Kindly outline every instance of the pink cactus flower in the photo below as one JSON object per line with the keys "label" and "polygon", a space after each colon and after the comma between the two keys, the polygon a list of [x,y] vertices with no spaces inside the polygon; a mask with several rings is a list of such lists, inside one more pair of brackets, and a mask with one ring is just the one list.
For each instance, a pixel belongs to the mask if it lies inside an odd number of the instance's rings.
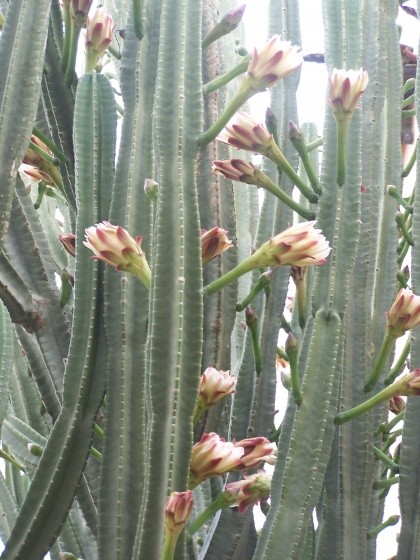
{"label": "pink cactus flower", "polygon": [[258,168],[252,164],[240,159],[233,159],[229,160],[219,160],[213,161],[212,172],[222,174],[225,178],[250,184],[257,184],[257,178]]}
{"label": "pink cactus flower", "polygon": [[227,231],[217,226],[209,230],[201,229],[202,262],[204,265],[208,262],[232,247],[232,241],[227,238]]}
{"label": "pink cactus flower", "polygon": [[409,288],[403,288],[398,293],[395,300],[387,314],[387,320],[388,328],[393,336],[397,338],[403,335],[406,331],[414,328],[420,324],[420,296],[415,295]]}
{"label": "pink cactus flower", "polygon": [[165,510],[165,527],[167,531],[178,534],[182,529],[187,521],[192,511],[193,505],[193,494],[191,490],[188,490],[184,492],[173,492],[169,497],[166,503]]}
{"label": "pink cactus flower", "polygon": [[358,70],[353,70],[333,69],[330,81],[330,92],[329,103],[333,111],[336,118],[346,114],[351,115],[355,110],[360,97],[367,87],[369,79],[367,72],[362,69]]}
{"label": "pink cactus flower", "polygon": [[244,452],[241,461],[240,468],[244,469],[247,468],[252,468],[258,465],[263,461],[271,460],[274,453],[274,446],[266,437],[255,437],[251,438],[247,438],[234,443],[235,447],[243,448]]}
{"label": "pink cactus flower", "polygon": [[218,141],[231,145],[239,149],[265,154],[267,150],[273,146],[274,142],[273,138],[264,125],[257,123],[248,113],[242,112],[238,112],[217,137]]}
{"label": "pink cactus flower", "polygon": [[213,367],[208,367],[201,376],[199,386],[199,398],[203,406],[207,408],[215,404],[221,399],[230,394],[234,393],[236,388],[237,378],[231,375],[229,371],[218,370]]}
{"label": "pink cactus flower", "polygon": [[258,473],[250,475],[244,475],[244,479],[240,481],[226,484],[225,491],[230,497],[235,498],[235,502],[231,506],[238,506],[240,513],[245,513],[250,506],[257,504],[261,501],[266,502],[269,497],[271,489],[271,476],[263,470],[259,470]]}

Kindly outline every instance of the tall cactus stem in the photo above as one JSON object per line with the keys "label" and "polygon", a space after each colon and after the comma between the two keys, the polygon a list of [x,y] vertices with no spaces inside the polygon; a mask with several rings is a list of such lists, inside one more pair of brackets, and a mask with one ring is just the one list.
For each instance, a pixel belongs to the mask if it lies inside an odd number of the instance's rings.
{"label": "tall cactus stem", "polygon": [[350,120],[348,119],[341,119],[337,121],[337,183],[340,188],[344,185],[346,176],[346,159],[347,131]]}
{"label": "tall cactus stem", "polygon": [[395,342],[395,338],[387,328],[384,337],[376,362],[372,371],[367,381],[364,386],[364,392],[370,392],[374,388],[377,383],[379,379],[386,362],[392,349],[393,343]]}
{"label": "tall cactus stem", "polygon": [[134,27],[136,37],[139,41],[143,39],[144,34],[143,23],[143,6],[144,0],[133,0],[134,4],[133,5]]}

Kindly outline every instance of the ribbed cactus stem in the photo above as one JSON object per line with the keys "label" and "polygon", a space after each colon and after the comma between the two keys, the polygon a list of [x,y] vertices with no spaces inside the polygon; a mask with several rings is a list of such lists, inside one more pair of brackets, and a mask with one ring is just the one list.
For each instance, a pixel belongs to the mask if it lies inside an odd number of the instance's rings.
{"label": "ribbed cactus stem", "polygon": [[135,33],[138,40],[142,39],[144,34],[142,17],[143,19],[143,0],[133,0],[133,7],[134,27]]}
{"label": "ribbed cactus stem", "polygon": [[337,162],[337,183],[340,188],[344,185],[346,176],[346,149],[347,131],[350,119],[343,119],[345,118],[337,120],[337,147],[338,151]]}

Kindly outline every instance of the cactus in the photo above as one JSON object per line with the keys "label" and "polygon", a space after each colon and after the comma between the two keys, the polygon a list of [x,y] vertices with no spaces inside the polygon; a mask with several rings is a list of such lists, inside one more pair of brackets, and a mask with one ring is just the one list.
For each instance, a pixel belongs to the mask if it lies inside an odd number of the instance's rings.
{"label": "cactus", "polygon": [[[420,475],[417,429],[420,412],[420,275],[419,180],[412,170],[415,153],[403,168],[401,120],[418,114],[420,78],[407,80],[403,71],[396,20],[399,3],[395,0],[323,0],[326,68],[329,76],[324,129],[318,137],[315,123],[299,123],[296,96],[302,62],[299,7],[295,0],[270,0],[267,13],[268,42],[249,54],[240,46],[244,31],[240,23],[245,7],[232,0],[106,0],[99,9],[87,0],[0,1],[0,292],[0,426],[1,430],[0,517],[1,560],[81,559],[86,560],[375,560],[377,535],[400,518],[384,518],[384,503],[390,487],[398,483],[401,521],[397,560],[419,557],[420,512],[417,488]],[[271,92],[266,123],[254,122],[246,102],[263,89]],[[282,381],[289,391],[283,419],[277,421],[278,359],[289,372]],[[88,43],[84,65],[83,27],[87,27]],[[286,303],[290,293],[296,296],[291,314]],[[261,165],[251,160],[251,152],[260,153]]]}

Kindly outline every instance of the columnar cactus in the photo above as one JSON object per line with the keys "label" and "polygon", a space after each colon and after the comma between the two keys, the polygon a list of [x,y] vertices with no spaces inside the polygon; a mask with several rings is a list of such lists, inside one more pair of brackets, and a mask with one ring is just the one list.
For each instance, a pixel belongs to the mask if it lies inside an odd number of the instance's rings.
{"label": "columnar cactus", "polygon": [[[0,423],[1,431],[0,516],[1,560],[81,559],[86,560],[322,560],[333,558],[375,560],[377,535],[398,518],[384,519],[384,500],[391,485],[399,483],[401,523],[397,560],[420,557],[418,479],[420,475],[419,424],[420,181],[409,174],[416,154],[404,170],[400,134],[402,118],[415,115],[407,104],[418,103],[419,78],[404,83],[396,17],[397,0],[323,0],[326,69],[328,73],[324,130],[317,135],[314,123],[299,123],[296,98],[303,58],[296,0],[269,1],[267,42],[248,53],[239,45],[244,31],[240,22],[246,6],[231,0],[107,0],[99,7],[92,1],[0,0],[0,317]],[[276,415],[277,361],[287,372],[289,394],[284,419]],[[255,120],[246,102],[263,89],[271,93],[265,124]],[[260,508],[265,517],[258,532],[254,508]]]}

